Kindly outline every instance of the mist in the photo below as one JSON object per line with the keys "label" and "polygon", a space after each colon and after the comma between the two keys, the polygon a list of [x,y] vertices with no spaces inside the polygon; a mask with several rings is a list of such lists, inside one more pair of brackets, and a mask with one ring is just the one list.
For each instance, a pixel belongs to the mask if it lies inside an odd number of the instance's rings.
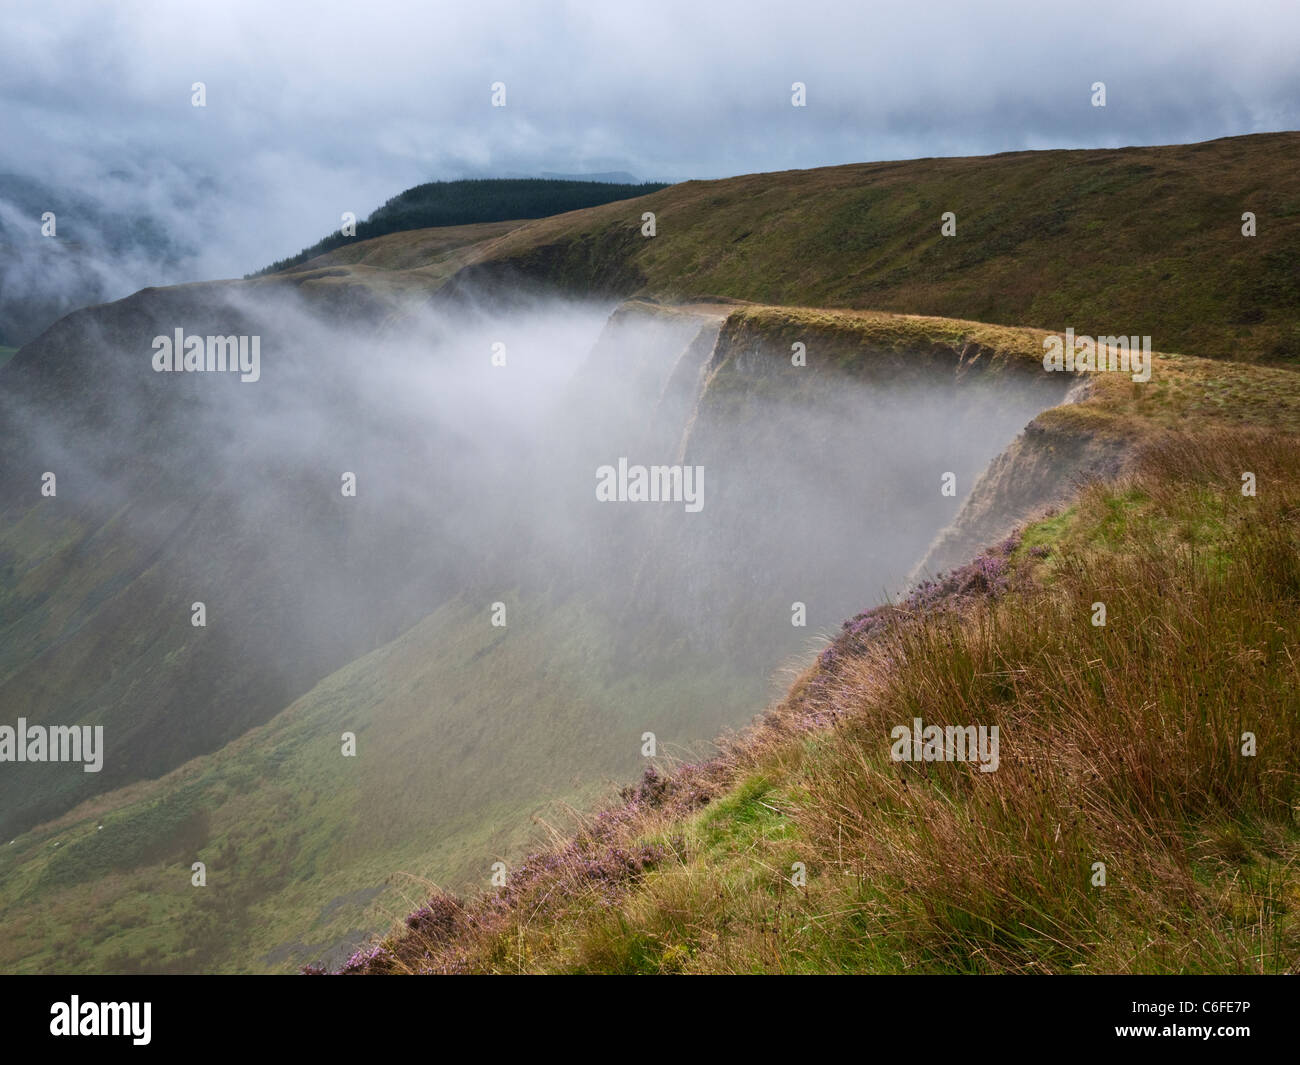
{"label": "mist", "polygon": [[[5,614],[0,617],[0,717],[106,725],[105,769],[92,780],[17,766],[4,776],[3,831],[25,828],[95,791],[158,775],[267,721],[331,672],[394,640],[451,603],[489,627],[495,603],[505,608],[501,637],[513,641],[529,625],[552,641],[586,643],[583,670],[603,686],[643,678],[642,695],[611,706],[630,735],[656,729],[683,751],[761,710],[776,671],[805,660],[843,619],[894,594],[980,473],[1036,412],[1061,400],[1067,375],[1027,375],[982,385],[922,359],[855,378],[794,365],[779,345],[726,351],[722,312],[517,296],[505,304],[487,292],[403,305],[362,320],[274,285],[250,283],[153,292],[65,320],[3,370],[3,432],[18,443],[3,456]],[[183,334],[260,337],[260,379],[246,382],[238,372],[155,372],[153,342]],[[599,500],[599,469],[620,463],[700,468],[700,504]],[[635,749],[615,731],[585,738],[575,767],[589,781],[631,770]],[[680,684],[707,673],[726,695],[699,707],[681,702]],[[513,698],[484,661],[479,684],[484,714]],[[26,588],[40,588],[47,623],[33,628]],[[561,694],[574,677],[538,678],[539,693]],[[43,473],[57,474],[57,496],[40,497]],[[510,758],[496,746],[477,755],[495,765]],[[943,474],[955,474],[957,495],[940,493]],[[207,624],[192,625],[191,604],[202,602]]]}

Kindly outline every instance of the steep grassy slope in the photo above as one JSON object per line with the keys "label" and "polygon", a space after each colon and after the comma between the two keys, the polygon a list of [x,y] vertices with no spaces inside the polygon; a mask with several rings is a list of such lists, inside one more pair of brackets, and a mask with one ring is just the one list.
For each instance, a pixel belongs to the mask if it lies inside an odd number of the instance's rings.
{"label": "steep grassy slope", "polygon": [[[228,286],[197,286],[154,292],[70,316],[23,350],[5,369],[0,426],[7,443],[0,460],[0,714],[6,721],[103,724],[108,749],[102,773],[51,773],[42,763],[10,764],[0,776],[0,829],[10,833],[57,815],[96,792],[164,773],[262,723],[333,670],[392,639],[464,587],[459,511],[478,490],[454,464],[429,467],[408,434],[416,431],[420,448],[458,450],[466,462],[482,452],[420,409],[403,421],[393,410],[358,412],[353,394],[338,395],[344,373],[325,381],[315,370],[322,359],[346,360],[350,340],[314,319],[297,318],[285,299],[271,307],[233,302]],[[266,378],[253,386],[226,375],[153,373],[149,342],[181,324],[191,333],[259,334],[266,345]],[[359,469],[368,476],[361,505],[351,508],[339,493],[340,471]],[[407,485],[418,481],[429,495],[417,508],[406,499]],[[41,475],[57,473],[57,496],[41,496]],[[376,375],[374,359],[351,370],[354,381]],[[190,624],[195,601],[210,613],[209,625]]]}
{"label": "steep grassy slope", "polygon": [[[573,605],[567,611],[520,604],[507,631],[490,627],[486,604],[457,601],[442,608],[398,639],[327,678],[266,725],[162,778],[92,800],[71,814],[19,837],[0,857],[0,891],[7,933],[0,955],[5,970],[166,971],[280,971],[323,958],[337,960],[374,929],[385,926],[427,894],[429,880],[466,885],[485,883],[493,861],[540,840],[534,814],[564,815],[552,799],[588,804],[604,793],[596,764],[633,774],[641,727],[653,727],[666,738],[701,739],[735,719],[737,700],[762,698],[751,679],[715,662],[679,660],[675,669],[614,676],[591,665],[607,657],[615,620]],[[191,887],[190,864],[207,863],[208,887]],[[342,734],[357,736],[358,757],[341,758]]]}
{"label": "steep grassy slope", "polygon": [[[436,892],[387,938],[350,960],[347,972],[589,972],[614,973],[857,972],[1300,972],[1300,388],[1294,374],[1240,368],[1227,383],[1202,361],[1169,358],[1157,368],[1158,393],[1103,377],[1087,402],[1043,414],[1044,431],[1085,420],[1123,433],[1133,447],[1127,473],[1083,488],[1066,509],[1049,512],[940,584],[923,587],[904,604],[859,615],[762,721],[711,761],[654,772],[562,844],[513,865],[506,887],[464,900]],[[891,761],[891,730],[920,717],[926,724],[1000,727],[999,768],[984,774],[972,763]],[[1218,408],[1217,392],[1249,386],[1251,402]],[[1257,477],[1257,494],[1241,492],[1245,471]],[[1108,608],[1104,626],[1094,624],[1097,602]]]}
{"label": "steep grassy slope", "polygon": [[[510,888],[481,902],[499,920],[514,921],[510,901],[534,900],[529,870],[547,870],[535,890],[551,893],[550,875],[575,875],[568,859],[519,864],[517,856],[540,839],[544,824],[573,824],[559,800],[589,808],[617,780],[635,776],[642,730],[653,729],[669,757],[681,757],[764,701],[761,675],[742,656],[721,652],[731,631],[762,635],[744,604],[727,602],[689,639],[629,627],[619,601],[564,602],[565,575],[555,571],[548,582],[500,592],[515,605],[508,630],[491,628],[485,601],[461,597],[398,638],[328,677],[268,724],[163,778],[114,791],[20,837],[0,854],[0,895],[8,928],[3,963],[24,970],[280,970],[311,961],[336,962],[349,947],[415,908],[433,883],[474,894],[498,859],[512,866]],[[660,901],[632,902],[626,926],[610,926],[584,907],[628,887],[651,864],[673,874],[682,843],[688,884],[715,878],[751,918],[775,890],[753,855],[795,843],[781,787],[815,808],[828,783],[769,783],[767,757],[797,762],[804,748],[838,741],[808,731],[857,712],[863,695],[838,673],[866,652],[850,641],[801,682],[778,721],[800,720],[798,741],[770,738],[667,786],[648,779],[631,809],[595,822],[618,827],[616,837],[584,843],[578,898],[524,931],[539,944],[524,966],[653,969],[732,964],[693,958],[700,945],[636,927]],[[803,338],[814,376],[930,380],[946,366],[977,396],[982,382],[1037,369],[1043,333],[958,322],[878,314],[744,306],[727,314],[694,431],[707,441],[710,425],[778,390],[812,388],[812,381],[787,381],[791,338]],[[1114,473],[1113,455],[1132,455],[1172,426],[1261,424],[1289,434],[1300,430],[1300,391],[1290,371],[1164,355],[1144,387],[1116,375],[1096,375],[1084,400],[1039,414],[1031,434],[1048,457],[1082,433],[1119,449],[1099,448],[1094,473]],[[1039,566],[1036,549],[1053,543],[1052,567],[1066,567],[1063,543],[1095,540],[1077,509],[1033,530],[1016,560]],[[812,548],[812,570],[842,590],[841,602],[870,605],[876,593]],[[517,967],[505,943],[519,931],[513,926],[480,952],[459,939],[446,950],[468,953],[470,967]],[[681,897],[682,920],[712,922],[720,945],[732,920],[722,901]],[[640,315],[673,317],[670,311],[625,310],[604,340],[608,353],[628,352]],[[1071,492],[1072,458],[1025,499],[1039,504]],[[1009,620],[1029,643],[1042,635],[1029,606]],[[853,421],[848,439],[825,446],[870,469],[852,443],[864,426]],[[394,948],[415,969],[443,949],[420,940],[418,962],[407,944]],[[357,732],[360,755],[354,762],[338,756],[342,732]],[[210,889],[190,887],[190,862],[207,862]],[[860,953],[835,960],[833,943],[815,964],[868,964]],[[835,521],[866,542],[862,513]],[[597,953],[574,958],[569,948],[604,938]],[[850,778],[848,766],[830,760],[825,777]],[[1029,466],[1016,459],[1004,475],[1014,483]],[[661,805],[671,795],[689,797],[686,810]],[[880,681],[875,658],[860,685]],[[714,799],[702,820],[695,810],[703,795]],[[601,565],[596,554],[580,550],[582,566]],[[1103,554],[1087,564],[1105,569],[1114,561]],[[788,601],[776,611],[788,629]]]}
{"label": "steep grassy slope", "polygon": [[[1100,335],[1152,335],[1154,348],[1210,357],[1295,359],[1300,345],[1300,132],[1233,137],[1200,144],[1114,150],[1022,152],[993,156],[863,164],[682,183],[637,199],[532,222],[462,252],[460,285],[491,279],[564,286],[569,291],[652,295],[669,301],[716,295],[774,304],[889,310]],[[367,242],[365,264],[390,268],[395,285],[423,240],[428,264],[442,257],[438,231]],[[941,214],[956,213],[957,236],[940,236]],[[1255,213],[1258,236],[1242,236],[1242,214]],[[643,213],[655,213],[657,236],[641,236]],[[356,278],[348,272],[335,277],[337,285]]]}

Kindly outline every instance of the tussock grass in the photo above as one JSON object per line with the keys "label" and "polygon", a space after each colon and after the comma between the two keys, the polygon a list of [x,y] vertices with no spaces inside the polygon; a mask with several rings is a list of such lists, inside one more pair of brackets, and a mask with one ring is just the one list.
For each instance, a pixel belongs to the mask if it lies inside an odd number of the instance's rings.
{"label": "tussock grass", "polygon": [[[1070,510],[1048,516],[962,572],[901,605],[855,619],[781,704],[709,762],[655,774],[499,893],[464,902],[440,897],[459,917],[435,932],[408,928],[356,960],[351,971],[610,972],[1286,972],[1300,965],[1300,439],[1230,427],[1162,434],[1148,441],[1123,481],[1086,486]],[[889,730],[916,717],[928,724],[999,726],[1000,768],[987,774],[971,763],[892,763]],[[1257,496],[1241,494],[1241,472],[1257,474]],[[806,887],[790,882],[796,861],[806,866]],[[1106,626],[1091,624],[1097,602],[1106,604]],[[1244,732],[1255,737],[1255,755],[1242,754]],[[1097,862],[1105,863],[1106,886],[1095,885]]]}

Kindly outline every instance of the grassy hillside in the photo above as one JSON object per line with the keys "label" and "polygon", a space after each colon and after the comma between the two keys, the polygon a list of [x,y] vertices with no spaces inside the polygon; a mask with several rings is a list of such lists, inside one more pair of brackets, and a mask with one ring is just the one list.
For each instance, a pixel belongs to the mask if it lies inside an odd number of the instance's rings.
{"label": "grassy hillside", "polygon": [[407,189],[357,223],[355,236],[335,232],[295,255],[276,262],[254,276],[288,269],[332,250],[386,234],[436,227],[449,227],[545,217],[605,203],[637,197],[664,187],[662,183],[627,184],[596,181],[549,179],[480,179],[431,182]]}
{"label": "grassy hillside", "polygon": [[[673,300],[715,295],[773,304],[888,310],[1101,335],[1152,335],[1154,348],[1218,358],[1295,360],[1300,348],[1300,132],[1227,138],[1200,144],[1113,150],[1018,152],[986,157],[908,160],[685,182],[643,197],[531,222],[476,244],[457,261],[458,286],[494,279]],[[331,283],[379,282],[372,271],[390,270],[389,284],[405,285],[404,271],[433,269],[439,283],[451,272],[436,269],[446,255],[436,230],[370,242],[364,274],[340,271]],[[941,214],[956,214],[956,237],[940,236]],[[1256,214],[1257,236],[1242,236],[1242,213]],[[641,236],[644,212],[656,214],[656,237]]]}
{"label": "grassy hillside", "polygon": [[[630,776],[635,770],[638,730],[597,729],[611,711],[668,735],[701,740],[725,726],[726,708],[761,698],[762,685],[707,662],[682,662],[678,670],[612,677],[584,668],[610,638],[611,620],[572,605],[566,610],[521,603],[510,631],[491,628],[481,604],[457,602],[442,608],[399,639],[328,677],[266,725],[168,775],[93,799],[64,817],[22,835],[0,855],[0,902],[7,934],[0,948],[4,971],[283,971],[346,951],[417,904],[432,881],[467,886],[487,883],[492,861],[545,839],[534,815],[564,819],[560,799],[584,806],[608,795],[600,776],[585,772],[599,746]],[[190,885],[192,862],[208,865],[207,888]],[[341,756],[343,732],[357,734],[357,758]],[[496,680],[485,684],[481,670],[490,659]]]}
{"label": "grassy hillside", "polygon": [[[387,938],[351,959],[347,972],[540,972],[667,973],[803,972],[994,973],[1293,972],[1300,968],[1300,413],[1295,375],[1241,370],[1265,398],[1247,410],[1215,409],[1216,394],[1233,387],[1200,360],[1168,359],[1157,370],[1162,390],[1152,394],[1106,378],[1085,405],[1048,412],[1045,422],[1088,419],[1128,434],[1135,458],[1122,478],[1086,485],[1065,509],[1050,511],[976,561],[901,604],[858,615],[763,720],[712,760],[654,771],[566,842],[513,865],[506,887],[463,899],[436,892]],[[986,775],[970,764],[892,762],[890,730],[917,717],[937,725],[997,724],[1002,738],[999,769]],[[1256,474],[1258,495],[1242,495],[1242,472]],[[1104,627],[1092,623],[1098,601],[1108,608]]]}

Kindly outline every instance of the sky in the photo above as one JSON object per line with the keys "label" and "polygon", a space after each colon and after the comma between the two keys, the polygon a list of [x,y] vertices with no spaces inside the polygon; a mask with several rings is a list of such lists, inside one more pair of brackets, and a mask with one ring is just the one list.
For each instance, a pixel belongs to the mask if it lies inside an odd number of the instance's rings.
{"label": "sky", "polygon": [[[109,211],[151,215],[188,242],[192,253],[164,279],[132,275],[132,283],[236,276],[298,251],[337,227],[345,210],[363,217],[394,194],[422,181],[482,176],[627,171],[641,179],[671,181],[883,159],[1187,142],[1246,133],[1300,128],[1300,9],[1295,0],[1232,4],[1202,0],[1057,3],[1011,1],[850,3],[679,0],[549,3],[223,0],[219,3],[6,1],[0,4],[0,171],[97,197]],[[795,81],[805,83],[807,106],[790,104]],[[506,85],[506,106],[491,106],[495,82]],[[206,107],[192,106],[193,83],[205,85]],[[1106,107],[1091,104],[1096,81],[1106,85]]]}

